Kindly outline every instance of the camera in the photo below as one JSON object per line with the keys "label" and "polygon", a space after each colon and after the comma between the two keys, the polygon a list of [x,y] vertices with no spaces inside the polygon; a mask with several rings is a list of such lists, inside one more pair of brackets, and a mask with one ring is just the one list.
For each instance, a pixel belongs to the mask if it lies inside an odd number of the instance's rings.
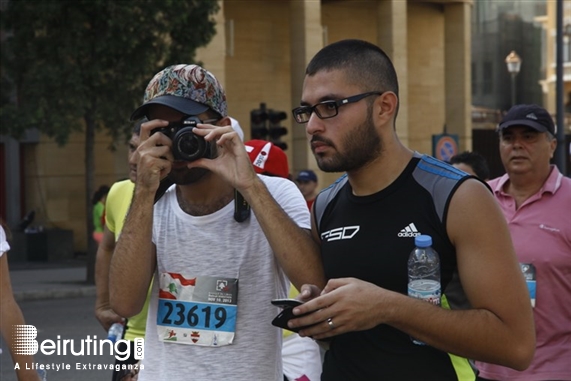
{"label": "camera", "polygon": [[193,133],[193,128],[199,123],[203,122],[195,116],[193,116],[183,118],[180,122],[170,122],[168,126],[154,129],[151,131],[151,135],[157,132],[160,132],[164,134],[172,140],[172,152],[175,159],[190,162],[202,158],[211,158],[211,150],[210,145],[204,138]]}

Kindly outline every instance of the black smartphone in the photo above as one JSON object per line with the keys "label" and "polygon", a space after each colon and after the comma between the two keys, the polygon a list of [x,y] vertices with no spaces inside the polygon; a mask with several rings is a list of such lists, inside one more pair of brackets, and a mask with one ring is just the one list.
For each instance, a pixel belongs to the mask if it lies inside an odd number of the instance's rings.
{"label": "black smartphone", "polygon": [[300,305],[304,303],[296,299],[282,298],[284,299],[274,299],[270,302],[274,305],[279,307],[283,309],[290,307],[292,308]]}
{"label": "black smartphone", "polygon": [[300,330],[306,327],[293,328],[289,328],[287,324],[289,320],[295,318],[300,317],[306,315],[293,315],[293,308],[302,304],[304,304],[300,301],[295,299],[275,299],[271,301],[271,303],[284,309],[273,319],[272,324],[273,325],[280,328],[289,330],[297,333]]}

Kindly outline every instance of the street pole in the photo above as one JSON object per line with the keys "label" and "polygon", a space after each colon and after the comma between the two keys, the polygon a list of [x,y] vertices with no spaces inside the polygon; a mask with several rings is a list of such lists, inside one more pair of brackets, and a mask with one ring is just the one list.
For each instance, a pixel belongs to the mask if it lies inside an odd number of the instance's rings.
{"label": "street pole", "polygon": [[511,73],[511,106],[513,107],[516,103],[516,77],[517,73]]}
{"label": "street pole", "polygon": [[567,174],[566,170],[565,135],[564,109],[563,92],[563,0],[557,0],[556,11],[556,119],[557,131],[556,135],[557,141],[557,145],[554,157],[554,162],[562,174]]}
{"label": "street pole", "polygon": [[516,103],[516,82],[515,84],[516,77],[520,71],[522,61],[515,51],[512,50],[509,55],[505,58],[505,62],[507,66],[507,69],[511,76],[511,106],[513,107]]}

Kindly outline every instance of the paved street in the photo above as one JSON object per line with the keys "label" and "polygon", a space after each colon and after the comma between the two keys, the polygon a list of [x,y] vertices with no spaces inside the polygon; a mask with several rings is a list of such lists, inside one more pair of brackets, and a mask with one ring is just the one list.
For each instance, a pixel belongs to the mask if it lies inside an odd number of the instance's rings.
{"label": "paved street", "polygon": [[[95,295],[75,298],[65,298],[41,300],[27,300],[19,301],[19,305],[23,311],[27,324],[34,325],[38,330],[38,342],[45,340],[57,341],[59,334],[61,341],[68,339],[75,339],[74,351],[78,352],[81,348],[80,340],[85,340],[88,334],[92,339],[95,334],[98,339],[106,338],[106,334],[94,317],[93,310]],[[75,369],[78,362],[80,367],[98,364],[113,364],[115,360],[114,356],[106,355],[75,356],[69,354],[68,350],[68,355],[44,355],[39,352],[35,357],[37,364],[69,364],[71,369],[57,372],[52,370],[48,371],[48,381],[106,381],[111,379],[111,370],[93,370]],[[0,381],[15,381],[16,379],[10,357],[4,342],[0,343],[4,354],[0,356]]]}

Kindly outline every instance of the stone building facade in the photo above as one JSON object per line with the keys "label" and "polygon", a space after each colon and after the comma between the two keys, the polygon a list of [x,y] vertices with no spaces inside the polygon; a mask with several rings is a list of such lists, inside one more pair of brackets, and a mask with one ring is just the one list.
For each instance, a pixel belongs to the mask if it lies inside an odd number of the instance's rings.
{"label": "stone building facade", "polygon": [[[287,112],[288,118],[282,123],[290,132],[282,138],[288,143],[288,155],[292,173],[308,167],[317,171],[321,187],[325,187],[337,178],[340,174],[325,174],[318,170],[308,145],[304,128],[292,122],[290,110],[299,104],[305,67],[314,54],[325,45],[345,38],[358,38],[379,44],[394,61],[400,84],[400,109],[396,127],[401,140],[411,148],[423,153],[432,153],[432,134],[441,134],[446,124],[447,132],[459,135],[459,150],[470,149],[472,144],[471,97],[471,0],[220,0],[220,11],[216,16],[217,34],[207,47],[199,49],[196,56],[225,86],[229,102],[229,114],[238,119],[248,139],[250,135],[250,112],[264,102],[268,108]],[[47,227],[74,230],[74,251],[85,251],[87,247],[85,228],[85,208],[83,135],[74,134],[65,147],[58,147],[52,140],[40,135],[27,142],[6,141],[2,145],[2,164],[7,168],[3,181],[6,189],[16,186],[18,194],[4,192],[5,216],[13,224],[29,210],[36,210],[36,223]],[[96,187],[127,177],[126,147],[110,152],[107,148],[111,142],[105,135],[96,135]]]}

